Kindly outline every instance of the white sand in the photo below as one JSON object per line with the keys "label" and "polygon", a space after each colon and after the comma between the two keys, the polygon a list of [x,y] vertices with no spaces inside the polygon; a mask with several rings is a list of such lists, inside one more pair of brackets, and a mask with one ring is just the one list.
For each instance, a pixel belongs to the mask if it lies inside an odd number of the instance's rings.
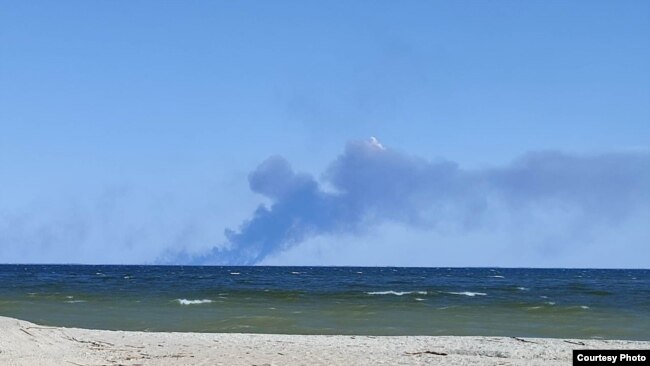
{"label": "white sand", "polygon": [[0,365],[82,365],[87,366],[110,365],[290,365],[537,365],[571,365],[571,349],[585,348],[616,349],[620,348],[641,349],[650,349],[650,342],[603,340],[538,339],[534,338],[519,339],[503,337],[443,337],[421,336],[380,337],[366,336],[318,336],[241,334],[176,333],[109,331],[39,326],[28,322],[0,316]]}

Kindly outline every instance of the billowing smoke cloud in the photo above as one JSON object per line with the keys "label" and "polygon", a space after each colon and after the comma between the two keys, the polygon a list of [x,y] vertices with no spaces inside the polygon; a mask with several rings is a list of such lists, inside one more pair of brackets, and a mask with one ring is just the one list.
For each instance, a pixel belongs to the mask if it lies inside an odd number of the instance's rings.
{"label": "billowing smoke cloud", "polygon": [[[227,245],[216,247],[206,255],[191,259],[195,263],[253,264],[286,250],[314,236],[344,234],[359,234],[378,225],[388,222],[429,229],[451,226],[469,231],[489,225],[492,213],[507,211],[511,216],[535,221],[540,207],[549,212],[569,212],[578,219],[570,230],[579,232],[595,225],[615,226],[616,222],[640,213],[647,215],[650,208],[650,153],[620,153],[589,156],[577,156],[554,152],[540,152],[527,154],[507,166],[473,170],[462,169],[453,161],[439,160],[432,161],[412,156],[384,147],[375,138],[366,141],[349,142],[343,153],[334,161],[318,180],[309,174],[295,172],[284,158],[276,156],[263,161],[248,177],[251,190],[268,198],[271,204],[259,206],[251,217],[234,230],[226,230]],[[646,229],[645,237],[650,238],[650,229]]]}

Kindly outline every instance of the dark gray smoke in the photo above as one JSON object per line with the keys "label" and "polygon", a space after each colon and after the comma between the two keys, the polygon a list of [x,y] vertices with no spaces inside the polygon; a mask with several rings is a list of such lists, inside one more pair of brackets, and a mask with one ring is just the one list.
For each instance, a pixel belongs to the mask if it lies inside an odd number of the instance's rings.
{"label": "dark gray smoke", "polygon": [[443,160],[430,161],[385,148],[375,138],[365,141],[350,142],[342,155],[337,158],[322,175],[320,184],[312,175],[294,172],[285,158],[275,156],[264,161],[248,176],[251,190],[268,198],[271,205],[260,205],[251,217],[234,230],[226,229],[227,245],[199,258],[184,258],[195,263],[255,264],[273,254],[283,251],[313,236],[322,234],[357,233],[386,221],[434,229],[441,221],[453,223],[467,231],[482,224],[491,206],[504,207],[515,215],[546,205],[578,211],[588,221],[604,226],[650,207],[650,155],[646,153],[622,153],[591,156],[576,156],[553,152],[542,152],[526,154],[508,166],[479,170],[463,170],[454,162]]}

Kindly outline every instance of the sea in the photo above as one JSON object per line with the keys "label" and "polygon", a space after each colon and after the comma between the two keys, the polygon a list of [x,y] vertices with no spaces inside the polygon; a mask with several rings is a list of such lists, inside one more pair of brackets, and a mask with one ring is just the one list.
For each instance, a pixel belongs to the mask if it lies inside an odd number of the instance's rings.
{"label": "sea", "polygon": [[650,340],[650,270],[574,269],[341,267],[187,266],[51,265],[0,265],[0,316],[14,317],[44,325],[114,330],[194,332],[278,333],[289,334],[508,336],[525,337]]}

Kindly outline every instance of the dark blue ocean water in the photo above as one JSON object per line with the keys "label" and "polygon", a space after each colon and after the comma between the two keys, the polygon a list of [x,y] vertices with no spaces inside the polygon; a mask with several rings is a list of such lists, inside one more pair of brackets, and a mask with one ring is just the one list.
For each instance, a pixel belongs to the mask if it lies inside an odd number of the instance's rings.
{"label": "dark blue ocean water", "polygon": [[125,330],[323,334],[420,335],[477,335],[625,339],[650,340],[650,270],[515,269],[493,268],[365,268],[343,267],[255,267],[0,265],[0,314],[49,325]]}

